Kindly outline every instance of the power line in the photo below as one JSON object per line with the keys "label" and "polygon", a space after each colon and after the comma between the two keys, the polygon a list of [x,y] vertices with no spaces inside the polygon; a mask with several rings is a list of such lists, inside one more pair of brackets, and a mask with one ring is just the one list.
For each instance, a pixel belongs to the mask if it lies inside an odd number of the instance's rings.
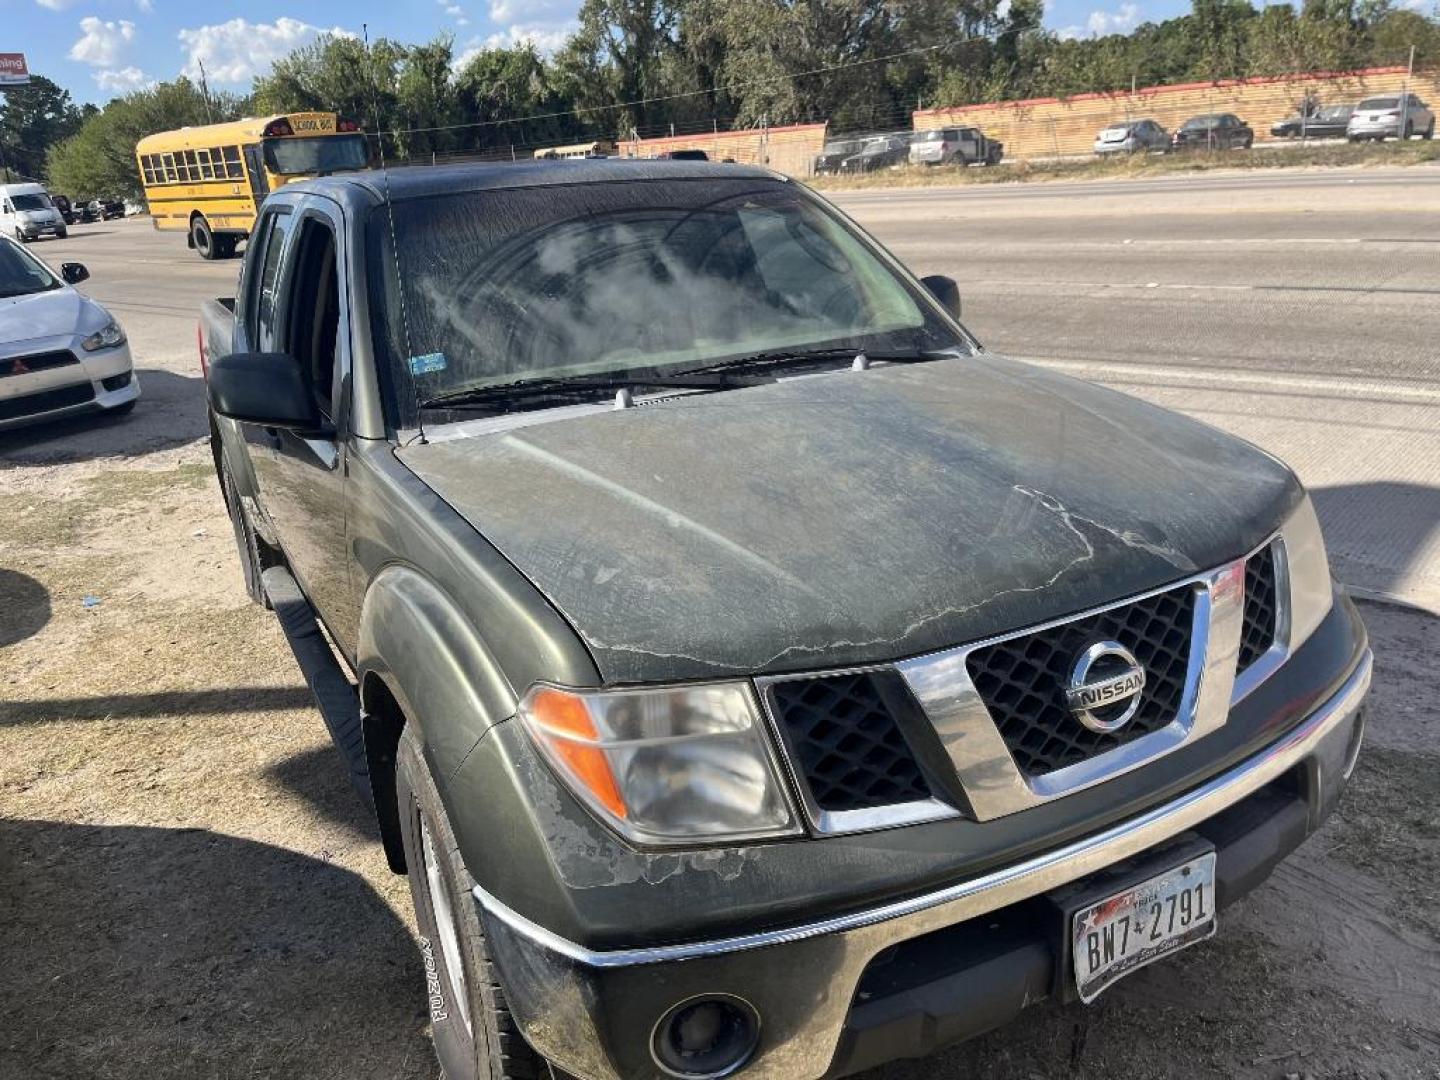
{"label": "power line", "polygon": [[553,119],[610,111],[728,92],[755,86],[795,80],[815,75],[831,73],[949,49],[980,41],[997,41],[1003,37],[1043,31],[1041,27],[1005,29],[993,36],[976,34],[935,45],[914,48],[886,55],[819,67],[800,72],[779,74],[697,90],[642,98],[634,100],[510,118],[417,128],[398,128],[370,133],[378,138],[384,135],[423,134],[492,127],[538,120]]}

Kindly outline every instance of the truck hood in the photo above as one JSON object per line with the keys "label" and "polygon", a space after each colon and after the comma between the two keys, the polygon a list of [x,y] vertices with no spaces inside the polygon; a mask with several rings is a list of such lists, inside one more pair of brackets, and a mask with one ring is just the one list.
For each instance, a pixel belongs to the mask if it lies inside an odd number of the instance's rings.
{"label": "truck hood", "polygon": [[1264,540],[1302,496],[1299,484],[1285,466],[1251,446],[1197,422],[1111,391],[1012,361],[986,356],[799,378],[747,389],[667,398],[628,409],[526,414],[526,426],[486,430],[486,422],[457,425],[398,452],[399,458],[535,583],[586,642],[606,682],[625,683],[834,667],[906,657],[1022,627],[1157,587],[1243,554]]}

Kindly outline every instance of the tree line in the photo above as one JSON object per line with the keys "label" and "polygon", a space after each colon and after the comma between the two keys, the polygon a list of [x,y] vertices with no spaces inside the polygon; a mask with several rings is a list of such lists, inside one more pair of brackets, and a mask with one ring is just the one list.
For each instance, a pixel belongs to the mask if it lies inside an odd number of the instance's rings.
{"label": "tree line", "polygon": [[[380,136],[386,156],[400,161],[456,153],[493,153],[560,142],[823,120],[836,132],[908,127],[911,109],[1191,82],[1405,63],[1413,45],[1417,67],[1440,65],[1440,22],[1382,0],[1307,0],[1256,9],[1249,0],[1194,0],[1190,13],[1120,34],[1077,36],[1042,29],[1044,0],[584,0],[575,34],[551,56],[526,43],[457,53],[453,38],[443,37],[418,45],[381,38],[367,45],[354,37],[327,36],[282,58],[243,95],[208,92],[184,77],[116,98],[100,109],[76,109],[63,90],[36,79],[49,104],[23,118],[26,90],[7,98],[0,120],[0,152],[64,192],[139,195],[133,150],[137,138],[154,131],[251,115],[318,109],[354,117]],[[38,111],[52,118],[35,125]]]}

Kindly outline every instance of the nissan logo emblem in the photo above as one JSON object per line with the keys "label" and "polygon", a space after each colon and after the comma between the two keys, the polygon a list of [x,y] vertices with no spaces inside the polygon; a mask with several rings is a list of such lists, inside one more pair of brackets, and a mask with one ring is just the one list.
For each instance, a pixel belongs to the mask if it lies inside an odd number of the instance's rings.
{"label": "nissan logo emblem", "polygon": [[1071,671],[1065,691],[1067,704],[1074,715],[1086,728],[1099,733],[1113,733],[1128,723],[1138,711],[1146,681],[1145,672],[1130,650],[1116,641],[1106,640],[1089,645],[1080,655]]}

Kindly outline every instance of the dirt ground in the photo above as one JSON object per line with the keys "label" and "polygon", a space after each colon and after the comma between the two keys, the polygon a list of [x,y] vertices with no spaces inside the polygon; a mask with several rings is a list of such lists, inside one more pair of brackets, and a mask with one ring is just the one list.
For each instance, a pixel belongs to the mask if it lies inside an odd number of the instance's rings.
{"label": "dirt ground", "polygon": [[[127,1080],[174,1078],[435,1078],[407,884],[391,874],[272,617],[248,604],[204,439],[202,391],[177,323],[135,332],[146,395],[131,418],[77,421],[38,433],[0,435],[0,1079]],[[1339,814],[1264,886],[1223,916],[1217,938],[1130,977],[1090,1007],[1038,1007],[1004,1030],[923,1061],[890,1066],[871,1080],[912,1078],[1387,1077],[1440,1078],[1440,729],[1432,699],[1440,620],[1415,610],[1365,603],[1377,660],[1369,745]]]}

